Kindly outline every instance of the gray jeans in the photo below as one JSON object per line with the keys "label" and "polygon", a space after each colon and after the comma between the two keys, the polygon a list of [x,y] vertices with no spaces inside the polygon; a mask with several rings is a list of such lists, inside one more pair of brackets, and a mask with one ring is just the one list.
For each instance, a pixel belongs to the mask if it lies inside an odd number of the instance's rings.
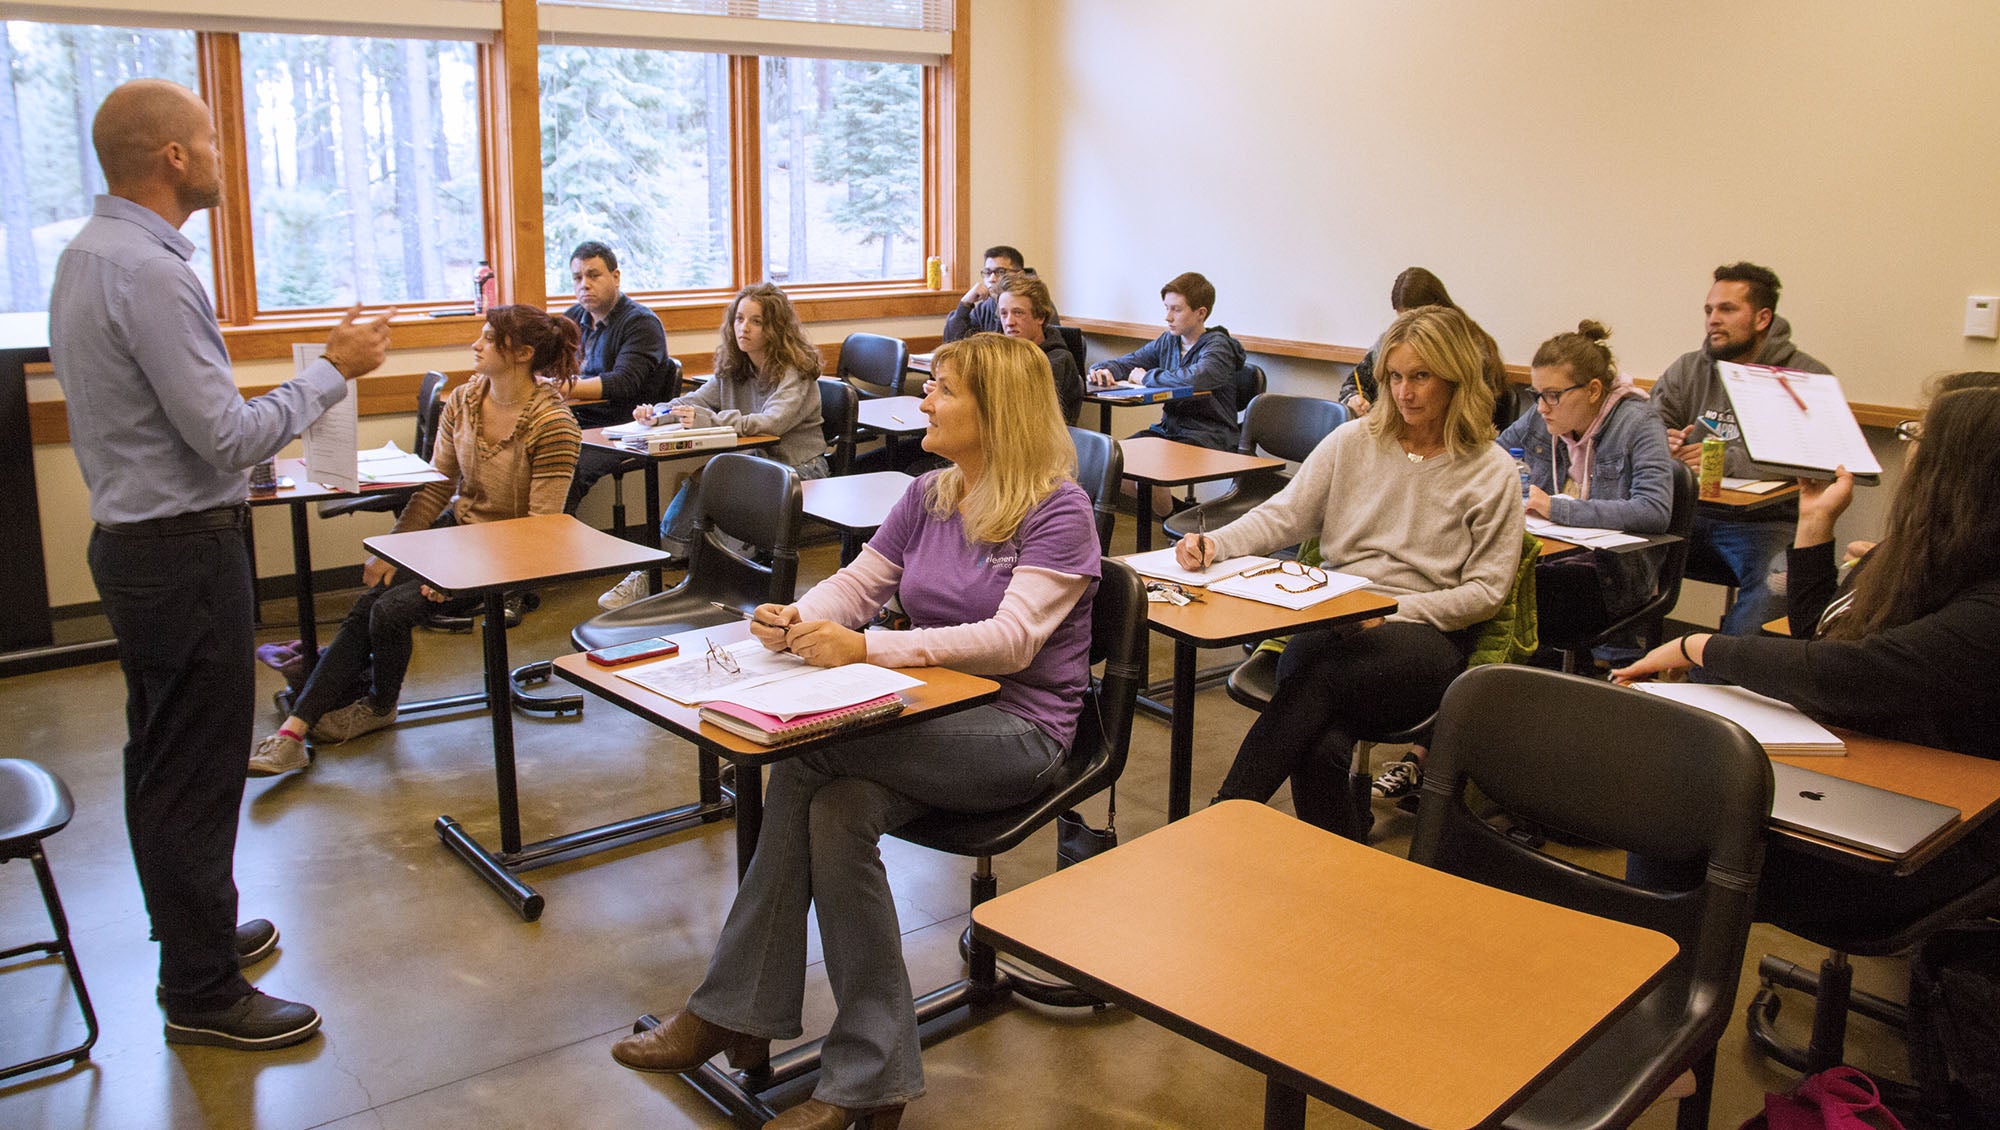
{"label": "gray jeans", "polygon": [[772,765],[757,849],[727,918],[706,976],[687,1004],[701,1018],[742,1033],[782,1040],[800,1036],[809,907],[817,906],[826,970],[838,1011],[823,1047],[823,1067],[813,1095],[836,1106],[862,1108],[909,1101],[924,1090],[917,1026],[894,903],[877,844],[880,836],[933,809],[980,812],[1002,809],[1036,797],[1064,751],[1036,725],[996,707],[985,706],[834,746]]}

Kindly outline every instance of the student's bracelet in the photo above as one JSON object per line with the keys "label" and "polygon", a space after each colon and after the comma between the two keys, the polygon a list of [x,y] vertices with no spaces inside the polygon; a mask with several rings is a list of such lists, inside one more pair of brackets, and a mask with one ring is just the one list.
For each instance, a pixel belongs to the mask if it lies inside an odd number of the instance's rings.
{"label": "student's bracelet", "polygon": [[1679,638],[1678,646],[1683,658],[1692,666],[1699,666],[1699,662],[1693,659],[1687,648],[1687,641],[1693,633],[1688,633]]}

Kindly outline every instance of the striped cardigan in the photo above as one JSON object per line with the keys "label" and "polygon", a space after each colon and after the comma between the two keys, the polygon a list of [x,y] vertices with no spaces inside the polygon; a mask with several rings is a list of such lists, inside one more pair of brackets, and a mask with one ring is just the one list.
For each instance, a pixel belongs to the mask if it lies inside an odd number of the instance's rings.
{"label": "striped cardigan", "polygon": [[481,440],[481,416],[490,381],[476,373],[468,383],[452,391],[447,398],[431,459],[447,480],[423,486],[406,506],[395,527],[395,532],[427,529],[450,503],[459,523],[466,524],[562,512],[580,451],[581,429],[553,386],[541,383],[521,411],[511,435],[496,445]]}

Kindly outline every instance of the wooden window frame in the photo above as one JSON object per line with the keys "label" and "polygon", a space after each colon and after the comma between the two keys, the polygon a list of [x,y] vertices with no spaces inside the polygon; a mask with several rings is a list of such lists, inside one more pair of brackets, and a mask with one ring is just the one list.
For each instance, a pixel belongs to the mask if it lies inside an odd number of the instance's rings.
{"label": "wooden window frame", "polygon": [[[543,242],[538,55],[539,28],[535,0],[502,0],[502,30],[476,47],[485,246],[501,283],[502,300],[562,310],[570,304],[569,295],[549,295],[542,266]],[[786,288],[806,322],[934,316],[950,311],[970,260],[969,57],[970,0],[958,0],[951,55],[922,69],[923,256],[941,256],[946,271],[943,290],[929,291],[921,278],[796,284]],[[200,88],[214,110],[225,167],[224,202],[209,212],[217,313],[232,360],[289,358],[293,342],[318,339],[343,313],[334,307],[261,311],[257,301],[240,39],[232,32],[197,32],[196,54]],[[726,288],[632,292],[660,315],[669,332],[712,331],[736,288],[760,278],[763,252],[760,55],[732,55],[729,60],[732,284]],[[474,331],[475,315],[433,316],[462,302],[397,303],[390,336],[392,349],[432,348],[464,343]]]}

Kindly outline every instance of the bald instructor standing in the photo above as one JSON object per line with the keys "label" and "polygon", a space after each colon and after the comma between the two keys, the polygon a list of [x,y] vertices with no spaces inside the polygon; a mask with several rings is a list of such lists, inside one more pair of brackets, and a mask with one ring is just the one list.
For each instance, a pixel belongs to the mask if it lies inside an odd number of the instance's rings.
{"label": "bald instructor standing", "polygon": [[71,441],[91,497],[90,569],[113,632],[128,690],[124,778],[128,834],[160,959],[166,1041],[262,1051],[302,1042],[320,1028],[315,1008],[258,993],[244,978],[240,966],[270,953],[278,933],[268,921],[238,924],[233,861],[254,708],[252,581],[247,562],[247,468],[269,457],[346,393],[345,380],[370,372],[385,360],[388,315],[357,325],[353,311],[330,333],[324,358],[270,393],[244,402],[207,295],[187,263],[194,245],[178,230],[192,214],[220,203],[221,176],[211,113],[195,94],[171,82],[138,79],[108,95],[93,121],[93,143],[109,188],[58,262],[50,308],[51,357],[66,400]]}

